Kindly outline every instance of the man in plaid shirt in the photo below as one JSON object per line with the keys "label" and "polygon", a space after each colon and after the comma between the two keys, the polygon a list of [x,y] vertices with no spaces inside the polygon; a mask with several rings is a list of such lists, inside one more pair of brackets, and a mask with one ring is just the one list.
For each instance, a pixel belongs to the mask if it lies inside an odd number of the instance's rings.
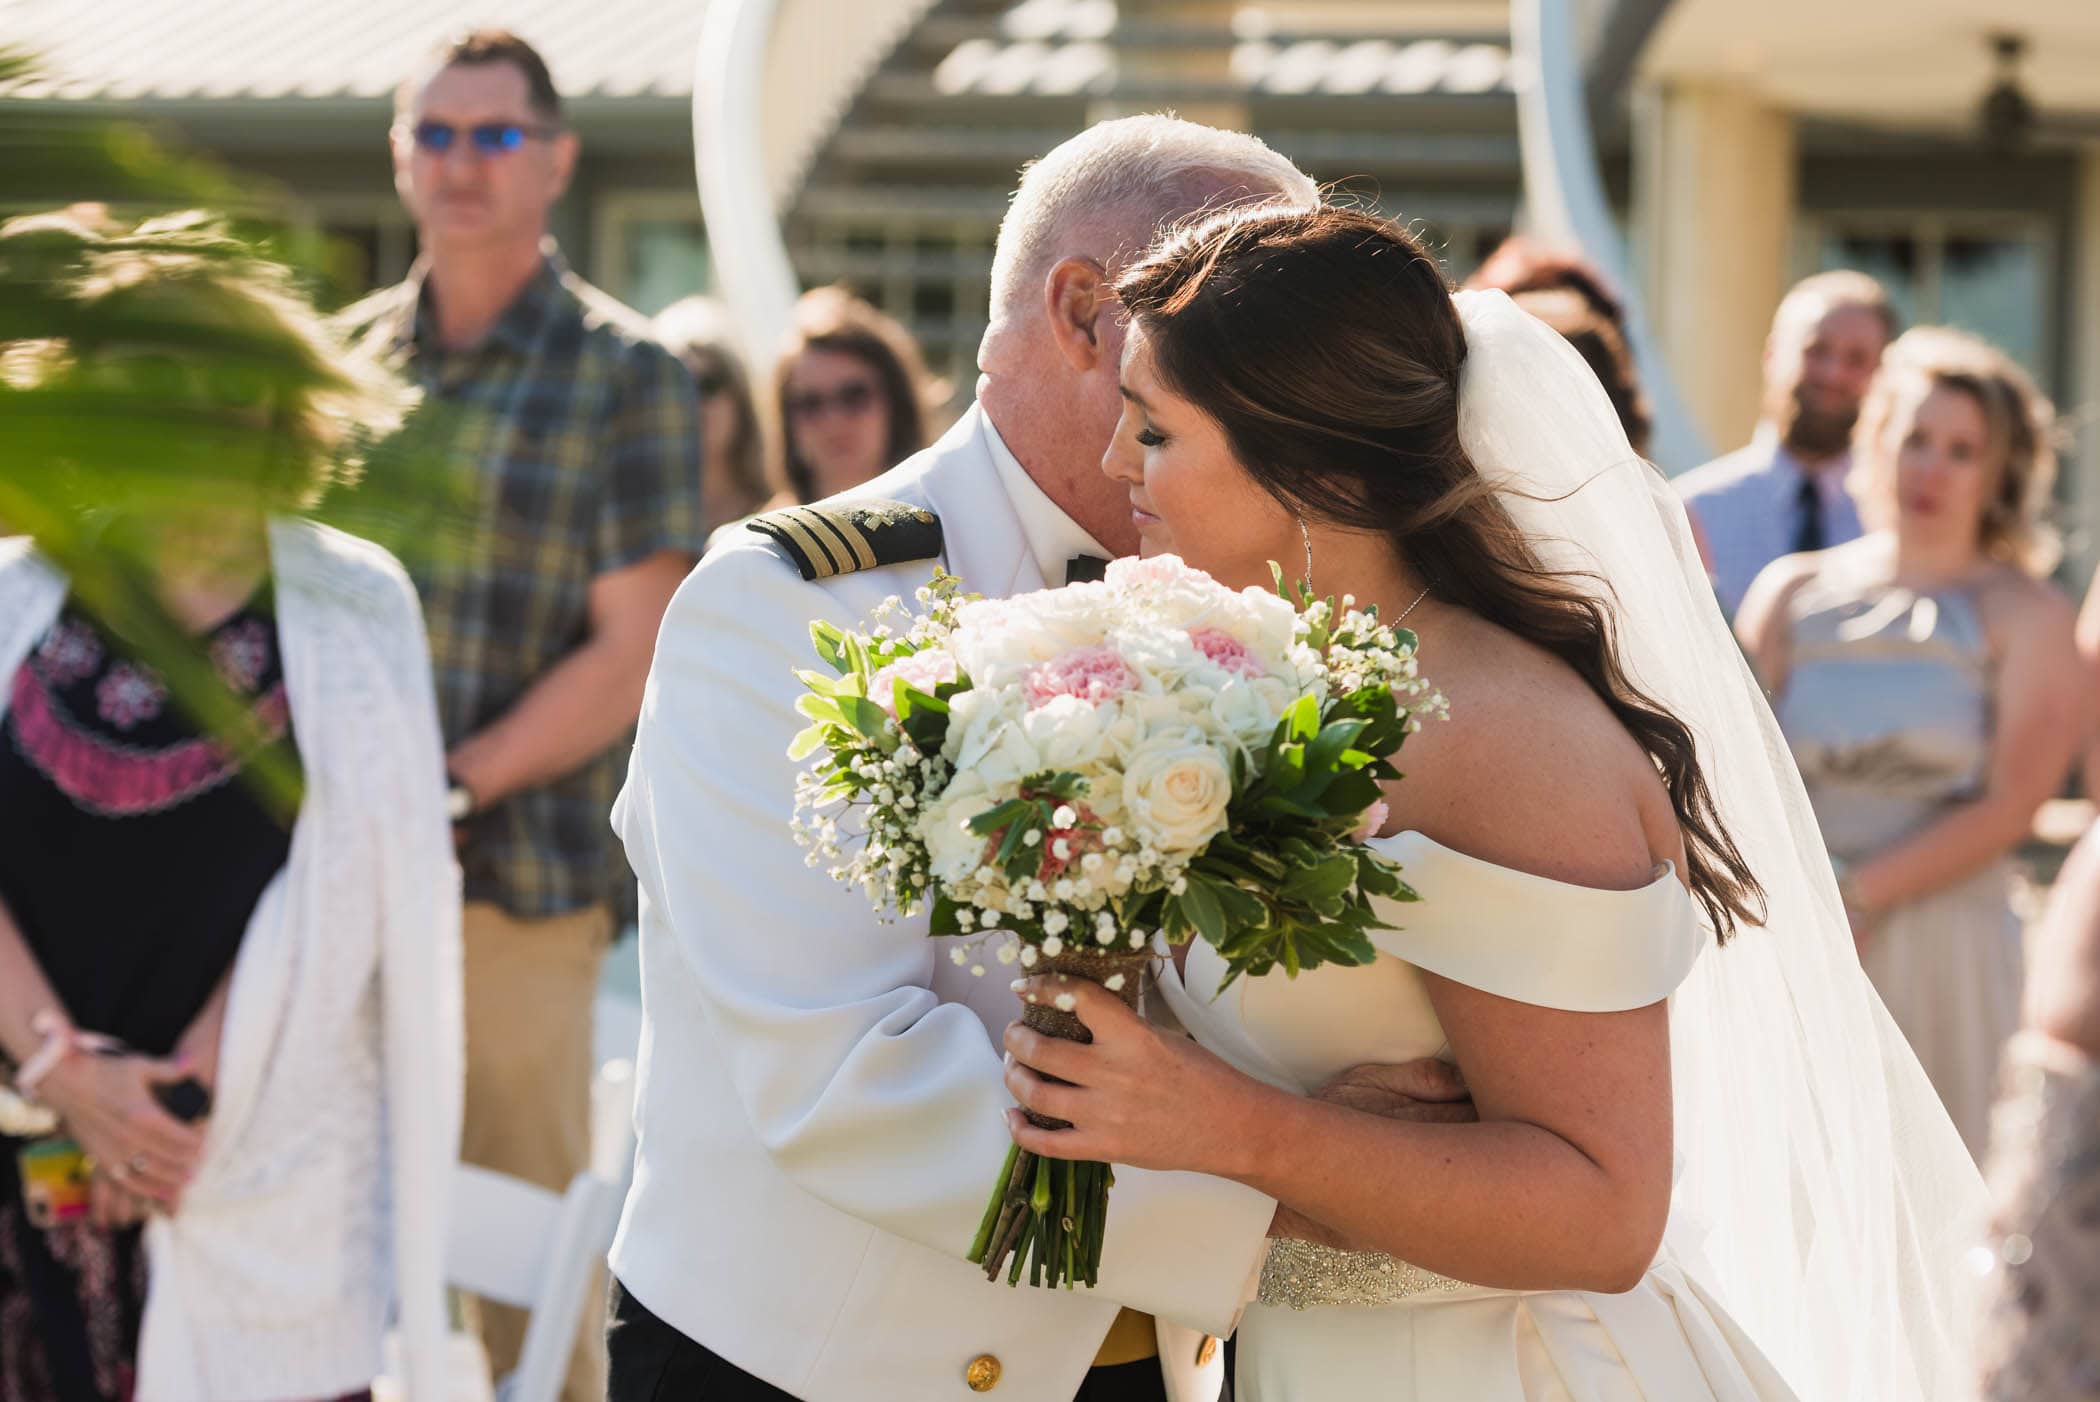
{"label": "man in plaid shirt", "polygon": [[[416,569],[432,650],[465,885],[467,1077],[463,1157],[559,1191],[587,1164],[592,1007],[602,955],[613,934],[617,881],[631,881],[608,827],[659,624],[672,594],[702,549],[699,409],[691,374],[650,338],[640,317],[573,276],[546,233],[549,210],[565,189],[578,154],[544,61],[514,34],[483,30],[448,45],[400,90],[392,141],[397,187],[418,228],[423,257],[404,283],[378,292],[344,315],[353,337],[402,364],[443,416],[449,458],[467,477],[478,528]],[[603,1395],[601,1332],[586,1327],[563,1396],[572,1402]],[[499,1377],[515,1362],[523,1314],[484,1306],[483,1334]]]}

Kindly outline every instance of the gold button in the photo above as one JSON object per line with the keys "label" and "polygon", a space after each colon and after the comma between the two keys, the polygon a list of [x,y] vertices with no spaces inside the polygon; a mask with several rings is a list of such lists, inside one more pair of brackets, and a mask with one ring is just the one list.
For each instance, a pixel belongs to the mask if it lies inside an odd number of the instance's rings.
{"label": "gold button", "polygon": [[1207,1366],[1216,1355],[1220,1341],[1214,1336],[1205,1335],[1199,1347],[1196,1357],[1196,1366],[1201,1367]]}
{"label": "gold button", "polygon": [[965,1373],[966,1383],[972,1391],[982,1393],[991,1391],[998,1384],[1002,1369],[999,1360],[991,1354],[977,1356],[968,1366]]}

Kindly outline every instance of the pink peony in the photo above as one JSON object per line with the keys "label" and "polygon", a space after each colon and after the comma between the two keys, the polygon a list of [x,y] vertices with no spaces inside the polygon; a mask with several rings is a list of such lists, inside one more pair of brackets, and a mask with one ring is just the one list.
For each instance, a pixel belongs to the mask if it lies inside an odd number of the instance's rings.
{"label": "pink peony", "polygon": [[1096,706],[1136,688],[1137,676],[1113,648],[1098,645],[1074,649],[1035,667],[1027,675],[1025,684],[1028,707],[1033,710],[1060,696],[1072,696]]}
{"label": "pink peony", "polygon": [[1222,629],[1212,626],[1201,626],[1188,631],[1191,640],[1207,659],[1229,673],[1242,678],[1250,679],[1264,676],[1267,670],[1246,645]]}
{"label": "pink peony", "polygon": [[1107,582],[1117,588],[1132,591],[1140,591],[1195,583],[1207,586],[1215,585],[1209,576],[1189,566],[1177,556],[1169,554],[1149,557],[1124,557],[1111,561],[1105,575]]}
{"label": "pink peony", "polygon": [[927,695],[933,695],[938,684],[956,680],[960,674],[954,656],[941,649],[931,648],[900,658],[875,672],[869,680],[869,698],[895,716],[895,682],[900,681]]}

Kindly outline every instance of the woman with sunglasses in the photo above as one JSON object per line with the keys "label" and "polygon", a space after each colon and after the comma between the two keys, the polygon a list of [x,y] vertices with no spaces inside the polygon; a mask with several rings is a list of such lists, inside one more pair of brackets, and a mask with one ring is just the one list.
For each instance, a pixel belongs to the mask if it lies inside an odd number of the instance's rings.
{"label": "woman with sunglasses", "polygon": [[945,387],[929,379],[918,348],[902,325],[840,286],[808,291],[798,302],[790,337],[776,364],[774,387],[781,428],[779,477],[797,502],[818,501],[869,481],[928,445],[927,408],[945,397]]}
{"label": "woman with sunglasses", "polygon": [[441,1397],[446,1329],[442,1250],[461,1099],[459,892],[447,834],[436,710],[418,601],[399,564],[381,548],[300,519],[342,475],[360,434],[391,423],[404,395],[382,372],[346,356],[286,274],[194,216],[108,232],[60,216],[0,227],[0,259],[39,257],[77,333],[11,359],[3,392],[62,428],[38,440],[73,489],[66,507],[34,492],[10,497],[11,524],[31,534],[0,541],[0,1398],[7,1402],[275,1402],[368,1395],[390,1316],[401,1331],[407,1394]]}

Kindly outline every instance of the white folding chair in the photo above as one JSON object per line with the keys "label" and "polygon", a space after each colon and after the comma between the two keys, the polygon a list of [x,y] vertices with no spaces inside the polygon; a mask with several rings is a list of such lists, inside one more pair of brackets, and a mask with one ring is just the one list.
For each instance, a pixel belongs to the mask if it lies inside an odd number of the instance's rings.
{"label": "white folding chair", "polygon": [[592,1082],[590,1113],[590,1169],[595,1175],[619,1188],[623,1197],[631,1182],[636,1139],[634,1123],[635,1069],[632,1059],[617,1056],[600,1063]]}
{"label": "white folding chair", "polygon": [[527,1330],[516,1371],[495,1385],[498,1402],[553,1402],[558,1396],[583,1317],[584,1294],[611,1244],[622,1199],[617,1186],[590,1172],[579,1174],[562,1196],[496,1171],[461,1163],[455,1170],[447,1261],[448,1282],[459,1289],[529,1311]]}

